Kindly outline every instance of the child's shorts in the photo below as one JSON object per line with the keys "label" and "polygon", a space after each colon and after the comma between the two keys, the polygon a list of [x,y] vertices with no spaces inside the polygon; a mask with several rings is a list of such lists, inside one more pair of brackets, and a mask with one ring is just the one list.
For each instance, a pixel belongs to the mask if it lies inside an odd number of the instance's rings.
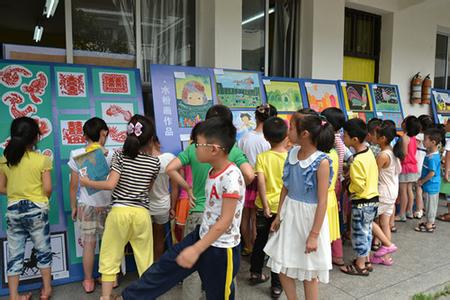
{"label": "child's shorts", "polygon": [[176,224],[181,225],[185,225],[189,212],[190,209],[189,200],[188,198],[180,198],[177,203],[176,210],[176,215],[175,220],[176,218]]}
{"label": "child's shorts", "polygon": [[81,245],[85,245],[87,243],[92,243],[97,241],[97,238],[100,238],[103,234],[105,225],[105,221],[110,207],[95,207],[80,203],[78,204],[77,215],[78,226],[80,233],[80,241]]}
{"label": "child's shorts", "polygon": [[151,215],[151,216],[152,223],[159,224],[157,225],[162,225],[166,224],[169,220],[170,219],[169,217],[170,215],[168,211],[167,213],[158,215]]}
{"label": "child's shorts", "polygon": [[364,257],[368,256],[371,248],[372,240],[372,225],[373,221],[376,216],[377,212],[377,207],[376,203],[372,203],[359,207],[353,205],[351,213],[352,221],[352,243],[353,249],[356,253],[358,257]]}
{"label": "child's shorts", "polygon": [[52,255],[50,240],[50,228],[48,218],[48,210],[41,208],[31,201],[27,200],[21,200],[9,206],[6,213],[8,252],[7,268],[8,276],[21,275],[24,267],[25,247],[27,238],[30,237],[33,243],[33,249],[29,257],[34,256],[37,261],[37,267],[40,269],[51,267]]}
{"label": "child's shorts", "polygon": [[246,186],[246,191],[245,196],[244,207],[249,208],[255,208],[255,201],[258,193],[257,188],[257,178],[255,178],[250,184]]}
{"label": "child's shorts", "polygon": [[420,174],[418,173],[401,173],[399,176],[399,182],[402,183],[410,183],[417,182],[420,177]]}
{"label": "child's shorts", "polygon": [[392,204],[381,202],[379,202],[378,206],[378,210],[377,215],[379,216],[383,215],[392,216],[392,215],[394,212],[394,205],[396,204]]}

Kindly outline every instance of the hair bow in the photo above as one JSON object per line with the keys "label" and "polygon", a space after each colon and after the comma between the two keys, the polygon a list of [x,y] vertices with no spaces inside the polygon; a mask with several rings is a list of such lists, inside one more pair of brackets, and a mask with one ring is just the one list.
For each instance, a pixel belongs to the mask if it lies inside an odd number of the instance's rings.
{"label": "hair bow", "polygon": [[257,111],[261,113],[265,113],[266,109],[270,112],[270,106],[267,104],[263,104],[257,107]]}
{"label": "hair bow", "polygon": [[132,123],[128,124],[127,131],[128,135],[135,134],[135,136],[139,137],[142,133],[142,131],[143,125],[139,122],[138,122],[135,124]]}

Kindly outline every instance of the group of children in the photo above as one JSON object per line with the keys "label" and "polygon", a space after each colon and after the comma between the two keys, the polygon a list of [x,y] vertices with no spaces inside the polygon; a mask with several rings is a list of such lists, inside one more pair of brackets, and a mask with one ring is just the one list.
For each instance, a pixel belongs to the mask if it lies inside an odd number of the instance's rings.
{"label": "group of children", "polygon": [[[183,299],[198,299],[205,293],[207,299],[235,299],[235,277],[239,268],[241,255],[250,255],[249,284],[256,285],[271,279],[271,298],[278,298],[284,291],[288,299],[297,299],[295,280],[302,280],[306,299],[317,299],[319,282],[327,283],[332,264],[339,266],[341,271],[350,275],[369,276],[374,264],[393,265],[392,255],[398,248],[391,242],[391,232],[396,232],[395,221],[403,222],[410,218],[426,218],[414,228],[419,232],[431,233],[436,229],[435,221],[440,191],[446,190],[450,169],[450,150],[445,153],[444,178],[441,185],[441,158],[440,145],[445,139],[445,128],[435,126],[430,116],[408,117],[402,123],[403,135],[398,135],[395,123],[389,120],[372,119],[367,124],[360,119],[347,120],[339,108],[329,108],[319,113],[311,109],[299,109],[288,122],[276,116],[278,111],[271,105],[257,106],[255,113],[257,124],[256,129],[246,134],[236,144],[236,128],[232,125],[232,112],[224,105],[215,105],[208,110],[205,119],[193,128],[190,145],[176,156],[162,152],[152,119],[139,115],[133,116],[127,125],[127,138],[121,151],[108,151],[104,147],[109,132],[106,124],[101,118],[92,118],[83,125],[87,145],[72,152],[68,164],[71,170],[70,195],[73,221],[77,222],[83,247],[84,291],[89,294],[95,290],[94,265],[96,243],[101,240],[99,263],[103,299],[155,299],[183,281]],[[11,299],[30,299],[32,294],[18,295],[18,286],[24,260],[26,238],[31,237],[43,280],[40,299],[49,299],[51,295],[51,258],[48,201],[51,194],[51,160],[34,149],[39,139],[39,129],[34,119],[23,117],[14,120],[11,126],[11,139],[0,161],[0,193],[7,194],[8,282]],[[111,171],[105,181],[91,180],[75,162],[77,156],[101,148]],[[125,288],[121,296],[112,296],[127,243],[131,243],[140,279]],[[175,217],[184,227],[184,238],[165,251],[165,224]],[[342,247],[341,230],[344,226],[348,230],[356,258],[345,266]],[[263,273],[267,255],[271,276]],[[437,217],[444,221],[450,221],[450,213]],[[401,210],[395,218],[397,201]]]}

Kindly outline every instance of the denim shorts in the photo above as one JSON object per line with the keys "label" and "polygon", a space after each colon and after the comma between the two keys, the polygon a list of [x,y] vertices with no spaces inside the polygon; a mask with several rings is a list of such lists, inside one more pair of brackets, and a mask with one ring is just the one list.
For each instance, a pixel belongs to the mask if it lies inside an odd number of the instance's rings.
{"label": "denim shorts", "polygon": [[22,200],[13,204],[7,208],[6,216],[7,228],[8,254],[7,270],[8,276],[21,275],[23,271],[26,242],[29,237],[33,244],[32,255],[35,255],[37,262],[37,268],[50,268],[52,260],[52,255],[50,241],[50,229],[47,210],[39,207],[31,201],[26,200]]}
{"label": "denim shorts", "polygon": [[358,257],[363,257],[368,256],[371,248],[372,238],[372,225],[373,221],[376,216],[377,212],[377,203],[372,204],[359,207],[353,206],[351,211],[352,217],[352,243],[353,249],[356,253]]}

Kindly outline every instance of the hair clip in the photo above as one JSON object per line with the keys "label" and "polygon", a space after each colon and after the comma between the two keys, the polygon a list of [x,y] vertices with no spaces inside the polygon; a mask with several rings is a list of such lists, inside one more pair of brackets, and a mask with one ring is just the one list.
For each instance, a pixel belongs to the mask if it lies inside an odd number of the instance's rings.
{"label": "hair clip", "polygon": [[399,137],[398,136],[394,137],[395,138],[391,141],[390,145],[392,148],[396,145],[399,140]]}
{"label": "hair clip", "polygon": [[270,106],[267,104],[263,104],[259,106],[256,109],[257,111],[261,113],[265,113],[267,109],[269,113],[270,111]]}
{"label": "hair clip", "polygon": [[128,135],[135,134],[135,136],[139,137],[142,133],[142,131],[143,125],[139,122],[135,123],[137,124],[131,124],[133,123],[128,124],[127,129],[127,131]]}

